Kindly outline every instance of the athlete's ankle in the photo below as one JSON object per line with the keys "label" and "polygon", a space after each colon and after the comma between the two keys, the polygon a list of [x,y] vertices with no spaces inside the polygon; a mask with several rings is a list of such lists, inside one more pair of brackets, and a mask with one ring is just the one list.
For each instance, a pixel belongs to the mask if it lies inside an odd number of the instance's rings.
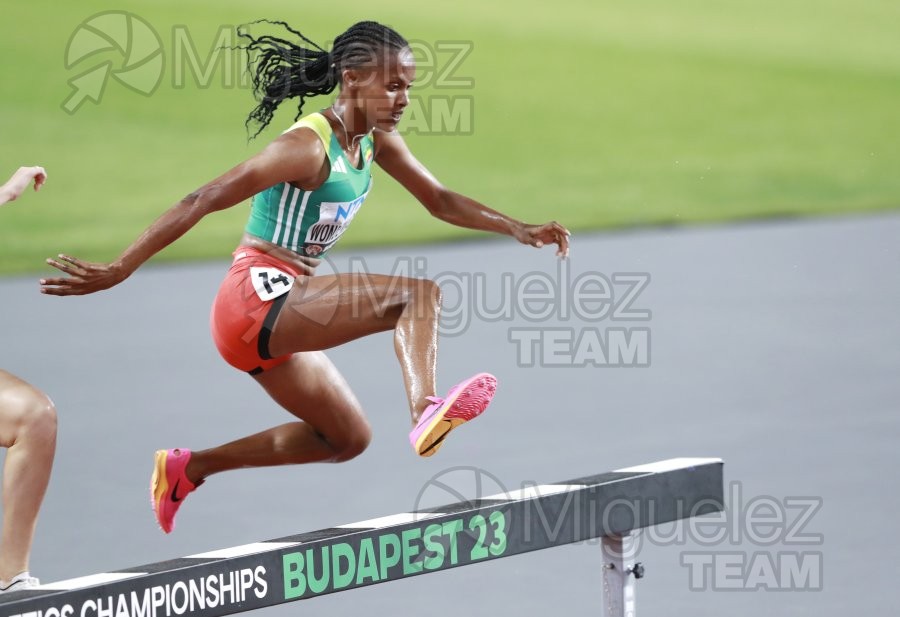
{"label": "athlete's ankle", "polygon": [[430,406],[434,405],[434,401],[430,400],[430,399],[434,398],[434,394],[429,397],[424,397],[419,401],[417,403],[415,407],[411,409],[411,414],[412,426],[415,427],[421,419],[423,415]]}
{"label": "athlete's ankle", "polygon": [[184,473],[188,480],[196,487],[200,486],[205,481],[205,477],[208,475],[202,465],[202,456],[198,456],[199,453],[193,452],[191,458],[185,468]]}
{"label": "athlete's ankle", "polygon": [[30,574],[28,567],[23,568],[5,568],[0,575],[0,587],[6,586],[16,578],[22,576],[28,577]]}

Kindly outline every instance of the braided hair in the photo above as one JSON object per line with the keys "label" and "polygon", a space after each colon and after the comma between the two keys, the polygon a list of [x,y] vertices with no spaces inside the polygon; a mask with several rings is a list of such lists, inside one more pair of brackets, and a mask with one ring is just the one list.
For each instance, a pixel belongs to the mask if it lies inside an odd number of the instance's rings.
{"label": "braided hair", "polygon": [[331,51],[327,51],[282,21],[260,20],[283,28],[301,40],[297,42],[269,35],[254,37],[244,30],[238,32],[240,36],[250,41],[244,48],[248,54],[248,70],[251,74],[254,94],[259,103],[248,115],[245,125],[250,132],[253,122],[259,127],[251,138],[256,137],[270,123],[278,106],[288,98],[299,98],[298,110],[295,119],[299,118],[306,98],[331,93],[341,81],[342,69],[376,66],[379,52],[400,50],[409,46],[408,42],[398,33],[389,27],[373,21],[358,22],[336,38]]}

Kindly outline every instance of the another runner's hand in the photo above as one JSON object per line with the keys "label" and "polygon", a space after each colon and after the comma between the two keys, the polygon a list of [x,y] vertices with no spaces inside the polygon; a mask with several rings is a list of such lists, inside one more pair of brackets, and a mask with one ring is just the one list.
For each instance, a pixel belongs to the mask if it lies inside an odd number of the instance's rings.
{"label": "another runner's hand", "polygon": [[541,225],[524,225],[515,236],[521,242],[535,247],[540,248],[547,244],[556,244],[558,248],[556,255],[564,258],[568,256],[569,250],[569,240],[570,232],[562,225],[554,221]]}
{"label": "another runner's hand", "polygon": [[41,293],[60,296],[83,295],[92,293],[110,288],[123,281],[127,276],[117,267],[111,264],[105,264],[85,262],[76,258],[60,254],[57,259],[48,259],[46,263],[69,275],[65,277],[40,279]]}
{"label": "another runner's hand", "polygon": [[46,172],[43,167],[37,166],[30,167],[20,167],[5,184],[0,185],[0,205],[9,201],[13,201],[17,199],[33,181],[34,191],[39,190],[46,180],[47,176]]}

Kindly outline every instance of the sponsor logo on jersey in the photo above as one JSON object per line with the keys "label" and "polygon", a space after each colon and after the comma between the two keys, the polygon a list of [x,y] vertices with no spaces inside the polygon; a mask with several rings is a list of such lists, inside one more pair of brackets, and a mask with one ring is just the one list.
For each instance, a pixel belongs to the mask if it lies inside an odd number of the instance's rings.
{"label": "sponsor logo on jersey", "polygon": [[368,194],[368,192],[352,201],[348,202],[322,202],[319,209],[319,220],[308,229],[304,243],[304,249],[308,255],[314,255],[308,250],[316,250],[315,255],[329,249],[340,237],[345,231],[359,210]]}

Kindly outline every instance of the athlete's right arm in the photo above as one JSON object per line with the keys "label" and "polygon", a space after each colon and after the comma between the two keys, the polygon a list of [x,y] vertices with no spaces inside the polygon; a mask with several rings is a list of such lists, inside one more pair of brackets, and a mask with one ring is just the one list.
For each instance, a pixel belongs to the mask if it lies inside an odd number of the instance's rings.
{"label": "athlete's right arm", "polygon": [[108,264],[86,262],[66,255],[59,255],[57,259],[48,259],[47,263],[68,276],[41,279],[41,293],[62,296],[87,294],[107,289],[123,281],[152,256],[179,238],[208,214],[229,208],[278,183],[288,181],[305,188],[316,188],[327,176],[324,147],[311,130],[295,130],[278,137],[260,153],[188,195],[164,213],[129,246],[116,261]]}

